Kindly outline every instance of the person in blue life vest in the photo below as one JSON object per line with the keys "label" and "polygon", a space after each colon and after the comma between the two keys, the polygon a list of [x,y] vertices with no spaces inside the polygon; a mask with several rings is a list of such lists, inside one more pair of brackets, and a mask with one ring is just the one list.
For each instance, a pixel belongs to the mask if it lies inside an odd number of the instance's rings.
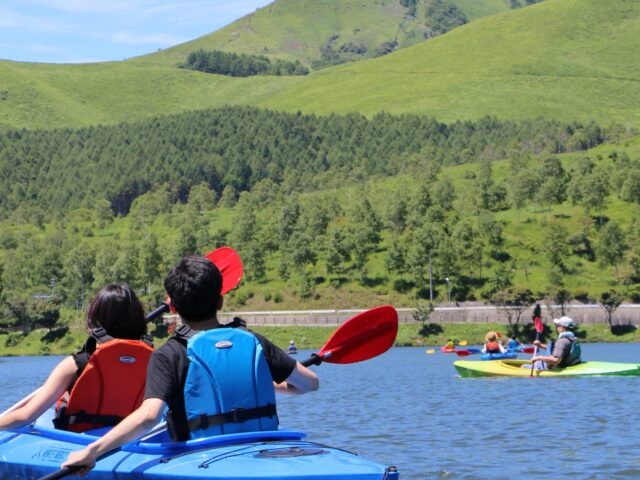
{"label": "person in blue life vest", "polygon": [[533,344],[547,351],[542,355],[538,355],[530,359],[535,369],[543,369],[563,368],[569,366],[575,365],[581,362],[581,348],[577,338],[573,331],[576,327],[575,323],[569,316],[564,316],[559,319],[553,319],[558,335],[558,339],[548,345],[536,340]]}
{"label": "person in blue life vest", "polygon": [[517,339],[515,335],[512,335],[509,340],[506,347],[508,351],[513,351],[518,350],[518,349],[521,345],[521,344]]}
{"label": "person in blue life vest", "polygon": [[[56,365],[43,385],[27,403],[0,418],[0,430],[11,429],[32,423],[57,402],[71,408],[67,413],[73,413],[73,418],[78,420],[77,424],[60,413],[54,423],[56,427],[68,430],[81,431],[101,425],[106,421],[117,422],[116,413],[125,416],[136,408],[134,406],[124,413],[123,404],[135,405],[136,395],[121,395],[122,389],[115,390],[114,385],[123,378],[123,369],[129,371],[126,365],[106,365],[100,377],[102,388],[95,388],[96,377],[88,378],[87,376],[104,345],[125,349],[127,355],[136,355],[140,360],[144,355],[148,359],[151,348],[139,340],[145,337],[147,330],[143,307],[132,289],[127,284],[108,284],[95,294],[87,309],[86,316],[87,332],[89,336],[81,351],[66,357]],[[110,418],[97,418],[100,411],[109,410],[108,402],[119,396],[127,396],[110,414]],[[133,387],[141,385],[145,378],[145,368],[143,364],[139,377],[129,379],[129,384]],[[72,411],[77,405],[85,415],[76,415]],[[84,381],[88,379],[90,384],[88,388]],[[103,392],[101,396],[95,392]]]}
{"label": "person in blue life vest", "polygon": [[[140,436],[157,424],[168,406],[167,422],[172,438],[177,441],[220,433],[277,429],[277,417],[275,409],[275,391],[281,393],[302,394],[319,389],[319,381],[316,374],[302,365],[262,336],[248,331],[241,326],[231,328],[218,322],[217,312],[222,306],[221,286],[222,277],[217,267],[204,257],[188,256],[181,259],[165,279],[165,288],[184,325],[162,346],[154,351],[148,366],[145,398],[140,407],[105,435],[82,450],[71,453],[61,467],[80,466],[79,475],[84,475],[93,468],[98,457]],[[212,381],[221,386],[216,393],[212,387]],[[204,358],[206,365],[200,364],[197,357]],[[211,396],[217,396],[217,402],[213,402]],[[216,379],[208,377],[209,371]]]}

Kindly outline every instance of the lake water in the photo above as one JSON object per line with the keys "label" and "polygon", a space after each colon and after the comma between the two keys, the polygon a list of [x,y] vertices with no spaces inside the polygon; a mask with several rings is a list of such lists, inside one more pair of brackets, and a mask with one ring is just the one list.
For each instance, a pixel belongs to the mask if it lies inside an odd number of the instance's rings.
{"label": "lake water", "polygon": [[[640,377],[550,378],[515,379],[507,378],[467,379],[459,378],[452,364],[457,357],[452,354],[425,354],[425,348],[395,348],[377,358],[359,364],[347,365],[322,364],[317,370],[321,378],[321,391],[300,397],[279,397],[280,427],[306,431],[311,440],[351,450],[382,463],[398,466],[402,479],[553,479],[563,477],[579,479],[640,479],[640,435],[637,422],[640,406]],[[0,358],[0,412],[38,386],[61,357]],[[583,359],[640,363],[640,344],[583,344]],[[307,357],[301,352],[298,359]]]}

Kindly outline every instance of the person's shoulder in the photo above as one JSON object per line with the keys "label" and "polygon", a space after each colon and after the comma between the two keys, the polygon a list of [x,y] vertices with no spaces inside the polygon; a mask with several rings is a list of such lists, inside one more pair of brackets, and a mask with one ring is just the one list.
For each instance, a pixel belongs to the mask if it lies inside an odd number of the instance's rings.
{"label": "person's shoulder", "polygon": [[161,346],[154,350],[153,355],[157,357],[164,357],[171,358],[177,355],[183,355],[186,350],[186,345],[184,345],[179,341],[172,337],[165,343]]}

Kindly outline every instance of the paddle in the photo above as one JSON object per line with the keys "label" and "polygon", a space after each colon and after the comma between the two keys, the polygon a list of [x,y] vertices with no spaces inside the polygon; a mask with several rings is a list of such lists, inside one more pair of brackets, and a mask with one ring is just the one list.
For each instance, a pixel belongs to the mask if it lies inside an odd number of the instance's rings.
{"label": "paddle", "polygon": [[[541,309],[539,304],[536,304],[533,314],[534,316],[534,325],[536,332],[536,341],[539,341],[540,334],[543,332],[544,327],[541,321],[540,314],[541,316]],[[532,361],[530,377],[534,377],[533,376],[535,365]],[[532,358],[536,356],[537,352],[537,344],[534,346]]]}
{"label": "paddle", "polygon": [[476,348],[469,348],[465,349],[455,350],[455,353],[459,356],[467,356],[475,354],[481,353],[481,350]]}
{"label": "paddle", "polygon": [[[218,268],[222,275],[222,282],[221,295],[224,295],[237,286],[241,279],[243,274],[243,267],[241,259],[235,250],[230,247],[221,247],[208,253],[205,257],[214,263]],[[168,299],[146,316],[146,321],[148,322],[171,310],[170,299]]]}
{"label": "paddle", "polygon": [[39,478],[38,480],[57,480],[61,479],[78,471],[82,468],[80,467],[66,467],[62,469],[47,475]]}
{"label": "paddle", "polygon": [[319,365],[323,362],[342,364],[354,363],[366,360],[382,354],[392,346],[397,334],[398,324],[398,314],[392,306],[381,306],[361,313],[351,318],[338,327],[318,353],[301,362],[303,366]]}

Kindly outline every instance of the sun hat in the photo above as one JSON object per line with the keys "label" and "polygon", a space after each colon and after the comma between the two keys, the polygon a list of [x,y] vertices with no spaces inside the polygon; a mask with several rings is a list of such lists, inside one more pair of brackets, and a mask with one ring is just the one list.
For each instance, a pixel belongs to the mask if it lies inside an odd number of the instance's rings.
{"label": "sun hat", "polygon": [[558,319],[554,319],[553,321],[556,325],[560,325],[566,328],[575,328],[576,324],[575,323],[571,318],[567,316],[564,316]]}
{"label": "sun hat", "polygon": [[495,341],[497,337],[497,336],[496,332],[488,332],[485,337],[486,340],[489,341]]}

